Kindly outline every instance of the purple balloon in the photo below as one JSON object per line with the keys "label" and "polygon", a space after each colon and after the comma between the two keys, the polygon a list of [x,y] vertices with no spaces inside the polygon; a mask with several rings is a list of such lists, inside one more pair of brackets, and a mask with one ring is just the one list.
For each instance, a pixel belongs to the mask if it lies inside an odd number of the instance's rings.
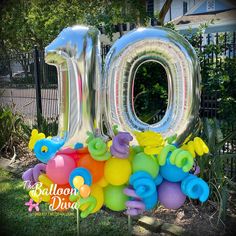
{"label": "purple balloon", "polygon": [[138,200],[134,200],[130,201],[126,201],[126,203],[125,204],[128,209],[127,210],[125,213],[128,215],[135,216],[143,213],[145,209],[145,204],[142,202]]}
{"label": "purple balloon", "polygon": [[129,155],[129,142],[133,140],[133,137],[127,132],[120,132],[113,138],[111,148],[110,146],[110,151],[112,155],[118,158],[127,158]]}
{"label": "purple balloon", "polygon": [[135,190],[130,187],[126,188],[125,188],[123,192],[128,196],[133,198],[132,200],[126,201],[125,206],[126,204],[127,209],[126,214],[131,216],[135,216],[143,213],[145,209],[145,205],[140,198],[136,195]]}
{"label": "purple balloon", "polygon": [[180,182],[175,183],[167,181],[163,181],[161,185],[158,188],[158,194],[160,203],[165,207],[171,209],[177,209],[183,205],[186,199],[186,195],[183,194],[181,190],[181,186]]}
{"label": "purple balloon", "polygon": [[27,185],[26,185],[29,189],[33,184],[34,186],[35,182],[33,176],[33,168],[31,168],[27,170],[23,173],[22,178],[23,180],[27,182]]}
{"label": "purple balloon", "polygon": [[33,169],[33,177],[35,182],[39,182],[38,181],[39,174],[40,176],[43,172],[46,173],[46,164],[42,163],[38,163],[40,164],[35,165]]}

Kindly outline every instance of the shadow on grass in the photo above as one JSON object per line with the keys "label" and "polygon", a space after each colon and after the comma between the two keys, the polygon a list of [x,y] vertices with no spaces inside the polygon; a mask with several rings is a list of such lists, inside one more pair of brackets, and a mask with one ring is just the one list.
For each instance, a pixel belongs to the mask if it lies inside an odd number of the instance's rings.
{"label": "shadow on grass", "polygon": [[[26,205],[24,205],[29,199],[27,192],[23,187],[23,183],[21,179],[15,178],[7,174],[2,170],[0,168],[0,201],[1,207],[0,213],[1,227],[0,231],[1,235],[58,235],[76,235],[76,215],[75,211],[71,211],[63,213],[59,212],[51,212],[48,208],[48,204],[44,203],[40,204],[40,212],[35,212],[29,213]],[[111,215],[104,211],[99,212],[89,216],[85,219],[81,219],[80,227],[81,235],[128,235],[127,221],[125,216]]]}

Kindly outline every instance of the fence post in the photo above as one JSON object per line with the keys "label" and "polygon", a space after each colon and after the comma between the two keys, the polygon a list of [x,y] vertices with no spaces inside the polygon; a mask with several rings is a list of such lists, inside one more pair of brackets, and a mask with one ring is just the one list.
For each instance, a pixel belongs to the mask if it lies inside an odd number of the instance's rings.
{"label": "fence post", "polygon": [[37,123],[39,129],[41,127],[42,115],[42,111],[41,94],[40,77],[39,57],[39,54],[37,46],[35,46],[34,49],[34,77],[35,81],[36,97],[37,116]]}

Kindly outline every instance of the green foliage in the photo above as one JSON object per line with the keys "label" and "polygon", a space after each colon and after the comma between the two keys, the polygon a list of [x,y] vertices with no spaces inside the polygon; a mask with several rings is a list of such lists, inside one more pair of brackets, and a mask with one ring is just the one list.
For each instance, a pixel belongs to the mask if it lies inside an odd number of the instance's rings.
{"label": "green foliage", "polygon": [[219,104],[219,111],[218,111],[220,118],[226,120],[230,122],[234,122],[236,114],[236,58],[226,58],[224,59],[219,59],[215,63],[204,65],[202,67],[202,74],[203,92],[206,94],[213,95],[218,94]]}
{"label": "green foliage", "polygon": [[10,107],[1,107],[0,105],[0,152],[5,151],[11,151],[13,147],[14,146],[18,145],[21,141],[21,140],[25,141],[28,137],[25,135],[27,128],[28,127],[24,124],[23,119],[19,114],[14,113]]}
{"label": "green foliage", "polygon": [[[146,11],[146,0],[135,1],[137,0],[125,0],[127,1],[120,0],[112,1],[96,0],[94,1],[87,1],[84,8],[84,15],[83,19],[85,24],[92,25],[98,27],[103,26],[105,30],[105,34],[112,40],[114,31],[114,25],[119,25],[120,27],[122,23],[130,22],[128,23],[134,23],[138,25],[144,25],[148,18]],[[121,32],[122,36],[122,29]]]}
{"label": "green foliage", "polygon": [[195,33],[191,28],[185,36],[188,41],[193,45],[198,55],[199,60],[201,65],[202,87],[202,91],[204,94],[213,95],[213,96],[217,95],[219,104],[219,111],[218,109],[219,118],[229,122],[235,122],[236,110],[236,58],[230,58],[225,55],[225,51],[229,50],[229,46],[230,38],[234,36],[232,35],[228,31],[227,36],[228,40],[226,42],[225,38],[224,33],[218,33],[218,42],[216,43],[210,41],[210,43],[203,46],[201,44],[201,36],[209,25],[215,23],[212,21],[201,25]]}
{"label": "green foliage", "polygon": [[225,220],[227,207],[227,201],[228,189],[232,188],[236,189],[236,184],[230,179],[225,174],[225,167],[227,163],[227,160],[231,158],[235,158],[235,154],[223,154],[221,150],[225,143],[230,142],[232,138],[236,137],[236,131],[227,132],[221,128],[222,126],[218,120],[204,119],[202,129],[202,137],[208,145],[210,153],[202,157],[197,159],[197,162],[201,169],[200,177],[207,181],[210,185],[211,190],[210,197],[213,201],[218,203],[219,211],[219,219]]}
{"label": "green foliage", "polygon": [[147,62],[140,66],[137,72],[135,77],[134,96],[134,105],[135,111],[138,117],[143,121],[151,124],[156,122],[156,116],[161,112],[166,109],[167,105],[168,94],[168,90],[167,77],[165,69],[163,68],[161,64],[154,62]]}
{"label": "green foliage", "polygon": [[35,128],[39,130],[39,132],[41,132],[45,134],[47,136],[56,136],[58,131],[58,119],[56,118],[47,118],[41,117],[40,120],[40,126],[34,125],[33,128]]}
{"label": "green foliage", "polygon": [[4,0],[0,12],[1,16],[0,27],[1,40],[0,45],[1,50],[10,53],[22,52],[31,50],[35,44],[42,50],[47,45],[58,35],[60,31],[66,27],[78,24],[83,24],[92,25],[97,27],[104,26],[106,34],[112,38],[112,34],[114,30],[114,25],[127,22],[136,23],[144,23],[147,17],[146,13],[145,0],[138,1],[130,0],[123,1],[89,0],[56,0],[52,1],[42,0]]}

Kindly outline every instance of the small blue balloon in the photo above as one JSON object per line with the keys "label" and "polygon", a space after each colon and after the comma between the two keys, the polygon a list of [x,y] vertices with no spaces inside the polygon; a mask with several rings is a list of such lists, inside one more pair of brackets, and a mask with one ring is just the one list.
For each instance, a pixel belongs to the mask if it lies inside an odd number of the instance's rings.
{"label": "small blue balloon", "polygon": [[193,199],[199,199],[200,202],[204,202],[208,199],[210,190],[208,184],[202,179],[194,175],[190,174],[189,176],[182,181],[181,185],[181,189],[184,194]]}
{"label": "small blue balloon", "polygon": [[[48,139],[47,138],[39,140],[35,143],[34,149],[34,152],[36,156],[41,162],[46,163],[53,157],[60,148],[64,145],[65,141],[61,139],[56,141],[52,139]],[[43,151],[43,147],[45,147],[45,148]]]}
{"label": "small blue balloon", "polygon": [[149,210],[153,209],[156,205],[158,201],[158,195],[156,190],[152,195],[148,197],[143,199],[143,201],[145,205],[145,210]]}
{"label": "small blue balloon", "polygon": [[154,181],[157,187],[159,185],[163,182],[163,178],[159,173],[157,177],[156,177]]}
{"label": "small blue balloon", "polygon": [[133,182],[133,188],[134,188],[137,195],[142,198],[146,198],[152,195],[156,190],[156,186],[154,181],[150,179],[146,178],[142,178],[137,180]]}
{"label": "small blue balloon", "polygon": [[130,176],[130,184],[133,185],[134,181],[141,178],[147,178],[152,180],[153,178],[150,174],[145,171],[138,171],[136,172]]}
{"label": "small blue balloon", "polygon": [[83,148],[83,144],[78,142],[78,144],[77,142],[74,146],[74,149],[79,149]]}
{"label": "small blue balloon", "polygon": [[86,168],[81,167],[74,169],[70,174],[69,178],[69,182],[70,186],[74,189],[76,189],[73,183],[73,179],[77,176],[80,176],[84,178],[84,184],[91,186],[92,182],[92,178],[91,174]]}
{"label": "small blue balloon", "polygon": [[183,169],[171,164],[170,161],[170,154],[167,158],[166,163],[164,166],[160,166],[160,173],[163,178],[171,182],[177,182],[181,181],[189,175],[189,173],[182,170]]}
{"label": "small blue balloon", "polygon": [[[133,185],[135,192],[142,200],[145,205],[145,209],[148,210],[152,209],[156,204],[158,200],[157,193],[156,184],[152,176],[148,173],[144,171],[136,171],[130,178],[130,184]],[[158,181],[161,181],[161,177],[155,179],[159,178],[158,179]]]}

